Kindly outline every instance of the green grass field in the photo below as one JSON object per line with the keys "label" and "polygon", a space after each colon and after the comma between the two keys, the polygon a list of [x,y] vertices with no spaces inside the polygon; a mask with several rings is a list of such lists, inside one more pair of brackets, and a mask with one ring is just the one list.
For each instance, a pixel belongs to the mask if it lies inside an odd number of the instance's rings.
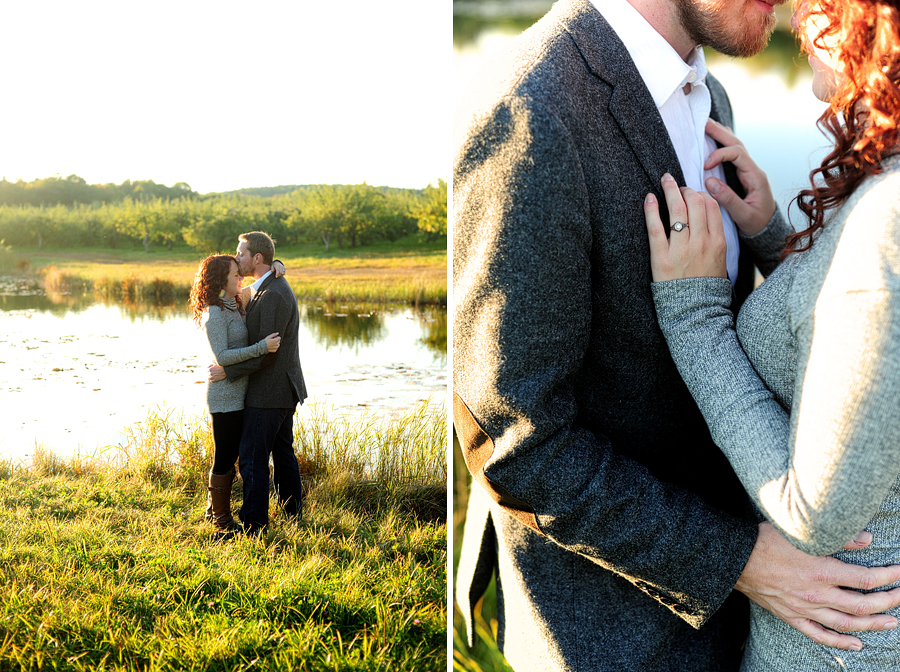
{"label": "green grass field", "polygon": [[[389,421],[368,417],[352,420],[318,413],[295,427],[295,443],[307,491],[303,522],[290,521],[270,502],[271,525],[265,537],[217,543],[203,516],[210,443],[208,424],[176,418],[172,412],[158,411],[130,430],[124,446],[97,458],[61,458],[38,446],[29,465],[0,461],[0,670],[445,670],[447,665],[446,584],[446,427],[444,410],[424,405]],[[233,504],[240,501],[239,480]]]}

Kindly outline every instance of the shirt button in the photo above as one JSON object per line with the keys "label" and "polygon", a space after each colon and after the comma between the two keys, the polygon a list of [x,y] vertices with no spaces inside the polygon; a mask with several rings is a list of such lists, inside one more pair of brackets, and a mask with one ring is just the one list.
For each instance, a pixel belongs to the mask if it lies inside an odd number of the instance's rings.
{"label": "shirt button", "polygon": [[692,83],[696,81],[697,77],[697,76],[696,72],[692,71],[688,74],[687,79],[687,83]]}

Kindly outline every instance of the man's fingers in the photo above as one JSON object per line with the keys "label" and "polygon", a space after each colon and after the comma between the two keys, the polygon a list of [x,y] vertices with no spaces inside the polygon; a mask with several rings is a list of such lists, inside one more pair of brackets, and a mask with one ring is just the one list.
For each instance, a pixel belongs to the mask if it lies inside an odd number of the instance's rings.
{"label": "man's fingers", "polygon": [[799,619],[793,619],[788,623],[814,641],[821,644],[835,648],[847,650],[860,650],[862,647],[862,643],[858,638],[829,630],[817,623],[808,619],[797,618]]}
{"label": "man's fingers", "polygon": [[[834,574],[829,582],[835,585],[862,590],[873,590],[900,580],[900,565],[894,565],[869,568],[850,564],[842,563],[834,566]],[[884,592],[895,592],[893,590]]]}
{"label": "man's fingers", "polygon": [[899,605],[900,603],[900,587],[887,591],[878,591],[863,594],[855,591],[835,588],[833,593],[827,594],[823,600],[823,606],[839,611],[849,616],[866,617],[870,615],[877,615],[876,621],[882,625],[870,629],[883,630],[885,625],[897,623],[897,618],[883,613]]}
{"label": "man's fingers", "polygon": [[816,612],[815,619],[829,629],[841,632],[886,631],[895,629],[897,625],[896,619],[887,615],[879,614],[864,616],[851,616],[843,612],[830,610]]}

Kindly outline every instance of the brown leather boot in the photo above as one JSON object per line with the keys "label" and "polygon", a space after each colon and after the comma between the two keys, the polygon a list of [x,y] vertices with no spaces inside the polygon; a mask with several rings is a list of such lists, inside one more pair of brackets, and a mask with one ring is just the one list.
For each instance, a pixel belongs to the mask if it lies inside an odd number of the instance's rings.
{"label": "brown leather boot", "polygon": [[212,522],[213,517],[212,497],[211,493],[212,491],[211,484],[212,472],[210,471],[208,475],[207,507],[204,516],[205,520]]}
{"label": "brown leather boot", "polygon": [[228,473],[221,475],[214,474],[210,472],[209,476],[208,499],[206,518],[212,522],[215,527],[216,532],[226,532],[232,528],[234,523],[231,511],[231,501],[232,485],[235,478],[235,471],[233,467]]}

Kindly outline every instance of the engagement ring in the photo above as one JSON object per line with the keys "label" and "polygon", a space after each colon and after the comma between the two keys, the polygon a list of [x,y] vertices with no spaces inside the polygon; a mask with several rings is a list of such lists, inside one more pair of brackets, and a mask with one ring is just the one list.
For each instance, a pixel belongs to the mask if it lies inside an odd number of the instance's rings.
{"label": "engagement ring", "polygon": [[676,222],[672,224],[671,229],[677,232],[679,232],[688,227],[688,223]]}

